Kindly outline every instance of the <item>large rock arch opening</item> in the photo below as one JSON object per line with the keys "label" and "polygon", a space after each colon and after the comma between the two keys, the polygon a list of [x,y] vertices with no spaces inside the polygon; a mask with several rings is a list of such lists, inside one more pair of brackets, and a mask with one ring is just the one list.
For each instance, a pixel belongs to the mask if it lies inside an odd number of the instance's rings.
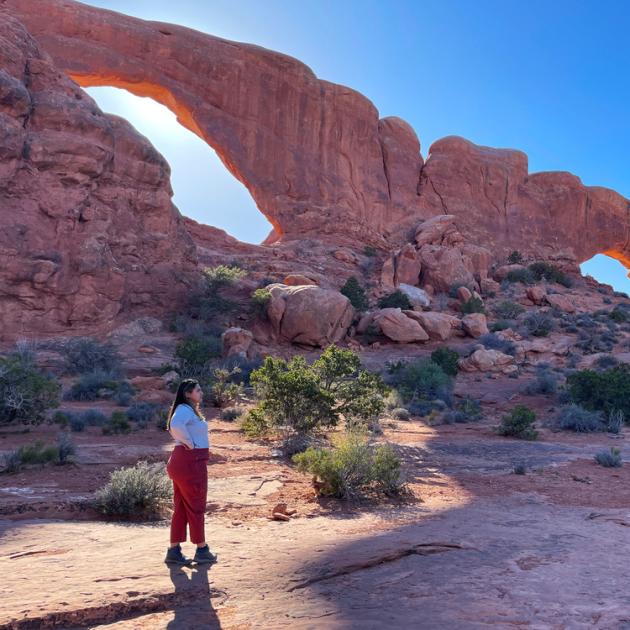
{"label": "large rock arch opening", "polygon": [[225,167],[211,147],[200,137],[181,125],[170,110],[152,99],[139,97],[123,89],[108,87],[92,87],[85,90],[96,102],[102,111],[123,117],[138,131],[148,138],[169,164],[171,185],[173,190],[173,201],[183,215],[201,224],[211,225],[223,230],[245,243],[258,244],[266,239],[273,228],[256,206],[249,192]]}

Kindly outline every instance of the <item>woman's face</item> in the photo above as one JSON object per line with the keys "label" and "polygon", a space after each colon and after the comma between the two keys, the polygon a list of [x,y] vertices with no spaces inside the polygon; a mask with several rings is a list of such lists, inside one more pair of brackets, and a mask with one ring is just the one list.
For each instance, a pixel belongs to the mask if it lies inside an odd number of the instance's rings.
{"label": "woman's face", "polygon": [[189,401],[194,404],[200,404],[202,400],[203,394],[201,387],[197,384],[194,389],[187,393],[186,396]]}

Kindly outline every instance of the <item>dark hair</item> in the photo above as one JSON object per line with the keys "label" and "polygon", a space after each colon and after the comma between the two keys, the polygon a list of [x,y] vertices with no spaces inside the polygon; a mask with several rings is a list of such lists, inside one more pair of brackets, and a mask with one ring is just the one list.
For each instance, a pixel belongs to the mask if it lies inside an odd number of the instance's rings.
{"label": "dark hair", "polygon": [[190,405],[198,416],[202,419],[205,419],[198,404],[192,405],[187,399],[185,394],[190,392],[199,384],[197,380],[193,379],[185,379],[180,382],[178,387],[175,399],[167,415],[166,430],[170,429],[170,421],[178,405],[182,404],[186,404]]}

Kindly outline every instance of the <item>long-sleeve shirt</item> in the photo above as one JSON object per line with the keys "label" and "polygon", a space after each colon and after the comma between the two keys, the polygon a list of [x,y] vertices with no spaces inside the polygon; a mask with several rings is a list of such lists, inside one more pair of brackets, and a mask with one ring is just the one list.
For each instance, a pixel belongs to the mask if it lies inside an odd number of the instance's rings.
{"label": "long-sleeve shirt", "polygon": [[179,404],[176,408],[170,422],[169,432],[177,444],[182,444],[192,448],[209,448],[209,439],[207,422],[199,418],[192,407],[187,404]]}

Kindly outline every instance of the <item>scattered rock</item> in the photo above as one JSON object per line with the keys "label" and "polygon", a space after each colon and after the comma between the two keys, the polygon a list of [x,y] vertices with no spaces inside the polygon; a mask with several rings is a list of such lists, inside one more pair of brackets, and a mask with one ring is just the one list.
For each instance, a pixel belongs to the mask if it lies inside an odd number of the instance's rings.
{"label": "scattered rock", "polygon": [[461,321],[463,329],[467,334],[474,338],[477,338],[488,333],[487,320],[485,314],[481,313],[471,313],[464,316]]}
{"label": "scattered rock", "polygon": [[223,345],[223,356],[228,357],[238,355],[245,358],[253,340],[253,334],[248,330],[238,327],[232,327],[227,329],[222,333],[221,338]]}
{"label": "scattered rock", "polygon": [[429,308],[431,303],[431,299],[428,293],[422,289],[408,284],[403,283],[398,286],[398,289],[408,297],[413,307],[424,308]]}
{"label": "scattered rock", "polygon": [[404,314],[417,321],[428,334],[431,339],[437,339],[443,341],[448,340],[461,325],[461,321],[457,317],[444,313],[429,311],[420,312],[404,310]]}
{"label": "scattered rock", "polygon": [[510,374],[518,370],[513,356],[501,352],[493,349],[478,348],[468,357],[460,359],[458,362],[460,369],[466,372],[472,372],[476,371],[485,372],[499,372],[505,374]]}
{"label": "scattered rock", "polygon": [[394,341],[402,343],[409,343],[429,340],[429,335],[416,320],[409,317],[402,312],[400,308],[386,308],[375,312],[374,316],[374,320],[378,325],[385,336]]}

